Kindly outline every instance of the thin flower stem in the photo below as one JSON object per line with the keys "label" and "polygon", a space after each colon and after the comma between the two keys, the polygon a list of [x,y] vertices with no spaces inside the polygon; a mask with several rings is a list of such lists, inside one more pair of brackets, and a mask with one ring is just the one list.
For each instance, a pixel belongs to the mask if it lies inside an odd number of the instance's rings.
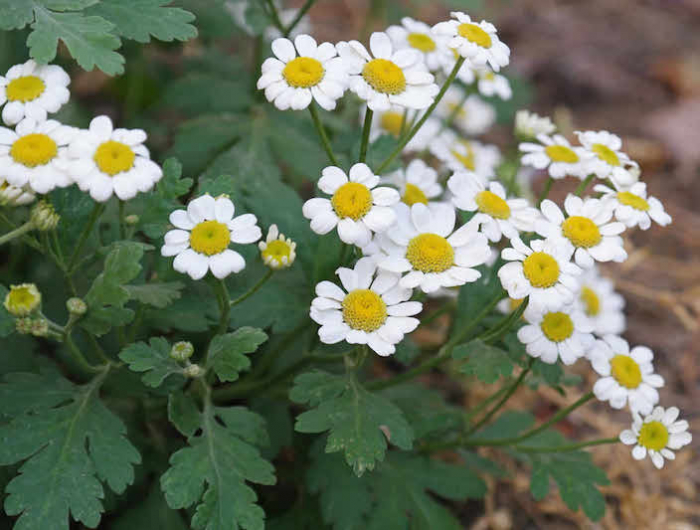
{"label": "thin flower stem", "polygon": [[467,89],[458,105],[452,110],[447,118],[443,123],[440,132],[441,132],[451,126],[456,118],[459,114],[468,98],[472,93],[472,89]]}
{"label": "thin flower stem", "polygon": [[521,303],[517,308],[486,332],[479,337],[483,342],[497,342],[512,326],[516,322],[521,318],[529,303],[529,295]]}
{"label": "thin flower stem", "polygon": [[93,228],[104,209],[104,203],[96,203],[92,211],[85,227],[80,235],[78,240],[67,266],[67,269],[69,274],[73,272],[78,258]]}
{"label": "thin flower stem", "polygon": [[537,204],[538,208],[540,206],[544,199],[545,200],[548,196],[550,191],[554,180],[552,177],[548,177],[548,178],[544,185],[542,192],[539,197]]}
{"label": "thin flower stem", "polygon": [[340,166],[334,154],[326,132],[320,120],[315,104],[312,102],[308,107],[315,127],[320,138],[325,151],[329,159],[334,166]]}
{"label": "thin flower stem", "polygon": [[118,200],[118,209],[119,213],[118,217],[119,221],[119,232],[121,241],[126,239],[126,235],[125,211],[125,201]]}
{"label": "thin flower stem", "polygon": [[[257,292],[271,277],[275,271],[273,269],[269,269],[266,273],[252,288],[242,295],[235,299],[230,301],[229,306],[233,307],[241,303]],[[227,293],[226,300],[229,300]]]}
{"label": "thin flower stem", "polygon": [[580,197],[588,186],[595,176],[595,174],[589,174],[578,186],[575,191],[575,195]]}
{"label": "thin flower stem", "polygon": [[275,6],[272,0],[264,0],[268,7],[267,11],[277,29],[284,34],[286,30],[280,19]]}
{"label": "thin flower stem", "polygon": [[232,305],[225,281],[221,279],[217,279],[215,283],[215,288],[220,307],[220,319],[217,334],[222,334],[226,332],[229,326],[229,318],[230,310]]}
{"label": "thin flower stem", "polygon": [[401,140],[395,149],[379,166],[375,171],[375,174],[379,174],[401,153],[403,149],[415,135],[435,109],[454,80],[466,58],[460,57],[431,105],[415,125],[411,129],[409,133]]}
{"label": "thin flower stem", "polygon": [[17,228],[12,230],[4,235],[0,236],[0,246],[10,241],[27,233],[35,228],[33,221],[29,221]]}
{"label": "thin flower stem", "polygon": [[316,0],[307,0],[303,6],[300,9],[296,16],[283,32],[284,37],[288,37],[303,17],[309,10],[312,7]]}
{"label": "thin flower stem", "polygon": [[359,162],[364,163],[366,159],[367,151],[369,143],[369,137],[372,123],[373,111],[368,108],[366,110],[362,134],[362,138],[359,157]]}
{"label": "thin flower stem", "polygon": [[404,108],[402,116],[401,126],[400,127],[399,134],[399,138],[403,137],[406,132],[408,128],[408,108]]}
{"label": "thin flower stem", "polygon": [[75,343],[70,332],[69,333],[64,334],[64,343],[67,345],[72,357],[78,366],[82,369],[87,372],[99,372],[103,370],[103,367],[96,367],[91,365],[86,359]]}
{"label": "thin flower stem", "polygon": [[606,438],[586,441],[558,446],[542,447],[535,446],[531,447],[525,446],[515,446],[514,449],[520,452],[531,453],[546,453],[567,452],[574,451],[588,447],[602,445],[619,443],[620,442],[619,438],[616,437],[612,438]]}

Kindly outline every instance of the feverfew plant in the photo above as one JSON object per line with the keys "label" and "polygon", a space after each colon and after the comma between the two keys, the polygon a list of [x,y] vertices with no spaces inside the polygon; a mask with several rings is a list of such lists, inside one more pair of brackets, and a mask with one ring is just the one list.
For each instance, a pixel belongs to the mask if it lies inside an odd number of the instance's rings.
{"label": "feverfew plant", "polygon": [[[26,50],[14,39],[16,55],[0,80],[3,126],[0,130],[0,299],[0,430],[5,512],[15,529],[124,528],[262,529],[461,528],[454,503],[486,495],[486,475],[500,469],[475,451],[489,446],[532,466],[532,492],[539,500],[549,492],[551,475],[567,505],[595,520],[603,517],[605,473],[593,464],[586,447],[620,442],[633,446],[630,461],[647,457],[660,468],[692,439],[676,407],[664,408],[664,381],[650,348],[625,341],[624,301],[595,263],[626,261],[626,231],[672,222],[659,200],[648,194],[637,163],[626,154],[619,137],[606,131],[578,131],[578,144],[558,133],[550,119],[519,111],[510,145],[495,146],[480,137],[493,123],[498,102],[517,97],[506,76],[511,51],[493,24],[460,11],[443,20],[398,19],[365,41],[318,42],[309,15],[315,0],[289,11],[276,1],[187,2],[198,16],[160,0],[13,0],[0,4],[0,29],[29,29]],[[620,438],[568,441],[552,427],[567,414],[596,398],[605,406],[631,410],[630,425],[620,425]],[[572,404],[537,425],[533,413],[503,411],[514,395],[545,384],[571,395]],[[449,376],[498,386],[491,395],[466,414],[445,381]],[[578,399],[565,370],[589,362],[598,382]],[[560,205],[547,197],[554,182],[568,174],[580,178],[578,187]],[[442,342],[424,344],[413,331],[441,317],[448,328]],[[539,202],[519,174],[522,166],[538,169],[547,177]],[[120,47],[123,40],[185,40],[199,38],[189,46]],[[84,74],[96,67],[107,75]]]}

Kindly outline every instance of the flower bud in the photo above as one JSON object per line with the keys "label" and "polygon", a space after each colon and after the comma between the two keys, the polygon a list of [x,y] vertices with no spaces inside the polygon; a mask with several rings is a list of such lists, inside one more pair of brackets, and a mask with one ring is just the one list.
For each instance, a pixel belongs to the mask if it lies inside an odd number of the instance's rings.
{"label": "flower bud", "polygon": [[134,214],[129,214],[131,215],[126,216],[124,220],[127,225],[136,225],[139,221],[140,219],[138,215]]}
{"label": "flower bud", "polygon": [[196,364],[190,364],[183,369],[183,375],[190,378],[198,378],[204,376],[205,370]]}
{"label": "flower bud", "polygon": [[170,357],[175,360],[179,362],[183,362],[190,358],[194,351],[193,345],[189,342],[181,341],[174,344],[171,349],[170,353]]}
{"label": "flower bud", "polygon": [[85,314],[87,310],[87,306],[85,302],[81,299],[76,297],[72,297],[66,301],[66,307],[70,314],[77,316],[81,316]]}
{"label": "flower bud", "polygon": [[18,285],[12,285],[4,301],[4,306],[11,315],[18,317],[23,317],[29,315],[39,309],[41,302],[41,294],[38,290],[35,284],[26,283]]}
{"label": "flower bud", "polygon": [[15,325],[16,331],[20,334],[30,334],[32,330],[32,319],[24,317],[23,318],[19,318],[15,321]]}
{"label": "flower bud", "polygon": [[38,337],[47,337],[49,330],[49,326],[48,322],[44,319],[34,319],[31,323],[31,334]]}
{"label": "flower bud", "polygon": [[33,207],[30,214],[30,219],[35,228],[42,231],[50,230],[55,228],[60,220],[60,216],[55,211],[52,205],[46,201],[42,200]]}

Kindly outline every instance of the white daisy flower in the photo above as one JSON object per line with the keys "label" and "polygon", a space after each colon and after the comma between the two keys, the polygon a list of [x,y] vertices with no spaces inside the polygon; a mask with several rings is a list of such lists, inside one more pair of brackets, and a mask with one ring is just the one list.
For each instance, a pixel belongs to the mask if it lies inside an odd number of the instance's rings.
{"label": "white daisy flower", "polygon": [[550,135],[555,132],[556,128],[549,117],[542,117],[527,110],[522,109],[517,111],[515,117],[514,131],[516,136],[523,140],[531,140],[535,139],[541,134],[546,135]]}
{"label": "white daisy flower", "polygon": [[631,166],[638,167],[637,163],[630,159],[628,155],[621,151],[622,143],[620,137],[607,131],[575,131],[578,139],[585,149],[591,152],[593,156],[588,160],[588,172],[596,174],[598,178],[603,179],[610,178],[618,183],[620,181],[625,182],[629,182],[629,172],[627,168]]}
{"label": "white daisy flower", "polygon": [[477,212],[472,220],[480,225],[481,230],[492,242],[498,242],[504,236],[510,239],[518,236],[519,232],[532,231],[540,215],[538,210],[530,206],[527,200],[519,198],[506,199],[506,190],[499,182],[495,181],[484,183],[483,179],[471,172],[461,171],[453,174],[449,179],[447,184],[453,195],[452,202],[458,209],[470,212]]}
{"label": "white daisy flower", "polygon": [[390,38],[386,33],[376,32],[371,35],[370,42],[371,56],[363,45],[357,41],[341,42],[336,45],[338,53],[345,63],[349,76],[349,88],[361,98],[366,101],[369,108],[374,111],[385,111],[390,109],[392,104],[405,108],[421,110],[430,106],[439,90],[434,81],[433,75],[426,71],[419,51],[412,49],[405,49],[394,51]]}
{"label": "white daisy flower", "polygon": [[150,159],[150,154],[144,143],[147,137],[146,133],[140,129],[129,130],[120,128],[114,129],[111,119],[106,116],[98,116],[91,121],[88,130],[81,131],[70,144],[68,151],[70,158],[70,174],[81,190],[88,192],[95,201],[105,202],[114,194],[121,200],[130,200],[139,192],[147,192],[162,178],[162,169]]}
{"label": "white daisy flower", "polygon": [[486,181],[494,177],[496,169],[501,161],[501,154],[498,147],[470,140],[462,139],[450,130],[445,130],[430,143],[429,148],[430,152],[443,163],[450,171],[469,171],[473,172]]}
{"label": "white daisy flower", "polygon": [[579,358],[583,357],[594,342],[594,338],[591,333],[592,327],[586,317],[572,306],[566,306],[556,311],[551,311],[535,306],[528,305],[523,315],[528,324],[518,330],[517,335],[520,342],[526,345],[526,350],[529,355],[546,363],[553,364],[560,358],[565,365],[571,365]]}
{"label": "white daisy flower", "polygon": [[285,38],[280,38],[273,41],[271,47],[276,57],[267,58],[262,65],[262,75],[257,82],[257,88],[265,91],[266,98],[280,110],[299,110],[307,108],[314,99],[322,108],[330,111],[336,107],[336,101],[344,95],[347,82],[347,75],[343,60],[337,56],[335,45],[326,42],[318,45],[314,39],[308,35],[298,35],[293,42]]}
{"label": "white daisy flower", "polygon": [[58,65],[38,65],[32,58],[23,64],[12,66],[7,72],[4,77],[0,77],[0,105],[5,104],[2,114],[3,121],[9,125],[15,125],[26,117],[31,118],[38,122],[44,122],[47,118],[47,113],[56,113],[62,105],[68,102],[70,95],[68,88],[70,81],[68,74]]}
{"label": "white daisy flower", "polygon": [[593,392],[600,401],[609,401],[611,406],[616,409],[622,409],[628,402],[632,413],[649,414],[660,399],[657,389],[663,387],[664,381],[660,375],[654,373],[652,361],[653,353],[648,347],[638,346],[630,350],[628,342],[616,335],[605,335],[602,340],[596,340],[588,354],[592,366],[596,372],[602,376],[594,385]]}
{"label": "white daisy flower", "polygon": [[439,70],[441,65],[440,60],[440,52],[446,48],[449,39],[444,36],[435,34],[430,26],[421,21],[417,21],[409,17],[405,17],[401,19],[401,26],[393,25],[387,28],[386,33],[390,38],[393,44],[396,49],[404,49],[408,48],[416,50],[421,54],[422,60],[428,69],[433,72]]}
{"label": "white daisy flower", "polygon": [[221,279],[232,273],[237,273],[245,268],[244,258],[237,252],[229,248],[230,243],[249,244],[258,241],[261,236],[261,231],[257,224],[257,217],[252,214],[245,214],[234,218],[234,205],[231,200],[223,196],[215,199],[209,195],[203,195],[189,202],[186,210],[177,210],[172,212],[169,218],[175,229],[165,233],[161,254],[166,257],[175,256],[173,267],[176,271],[188,274],[193,280],[200,280],[210,270],[215,277]]}
{"label": "white daisy flower", "polygon": [[665,459],[675,460],[675,451],[691,443],[693,437],[688,431],[689,425],[686,420],[677,420],[679,413],[679,409],[675,407],[666,408],[656,407],[651,414],[643,418],[638,414],[633,414],[633,420],[632,429],[624,430],[620,435],[620,440],[627,445],[634,445],[632,456],[637,460],[644,459],[648,454],[656,468],[662,469]]}
{"label": "white daisy flower", "polygon": [[509,63],[510,48],[499,40],[495,26],[489,22],[483,21],[476,23],[466,14],[462,12],[452,12],[450,16],[454,19],[436,24],[433,29],[436,34],[450,36],[448,46],[456,51],[463,57],[467,59],[475,66],[481,66],[489,64],[492,69],[497,72]]}
{"label": "white daisy flower", "polygon": [[637,226],[643,230],[650,228],[652,220],[661,226],[666,226],[672,222],[671,216],[665,212],[663,205],[657,198],[647,195],[646,183],[637,182],[629,187],[618,186],[614,189],[602,184],[596,185],[593,190],[603,194],[600,199],[613,209],[615,218],[629,228]]}
{"label": "white daisy flower", "polygon": [[436,115],[446,120],[454,115],[452,124],[466,135],[475,136],[482,134],[488,130],[496,121],[496,113],[493,106],[483,100],[477,95],[473,94],[464,99],[465,91],[455,85],[451,85],[447,90],[435,110]]}
{"label": "white daisy flower", "polygon": [[591,268],[595,262],[622,262],[627,259],[627,253],[624,248],[623,241],[620,235],[625,229],[625,225],[619,222],[610,222],[612,218],[612,210],[603,202],[594,198],[583,199],[570,193],[565,200],[564,206],[566,213],[566,218],[557,204],[547,198],[539,205],[544,218],[536,223],[534,228],[537,233],[546,238],[564,237],[575,247],[575,263],[584,268]]}
{"label": "white daisy flower", "polygon": [[547,169],[550,176],[556,180],[568,176],[575,176],[583,180],[587,175],[588,161],[592,154],[580,147],[573,147],[562,135],[549,136],[545,134],[538,134],[537,139],[540,143],[523,142],[519,146],[519,150],[524,153],[521,158],[522,164],[531,166],[540,170]]}
{"label": "white daisy flower", "polygon": [[429,207],[420,203],[409,206],[401,203],[395,207],[397,222],[393,228],[377,238],[377,242],[387,257],[378,260],[379,268],[390,272],[405,274],[401,279],[400,286],[407,288],[419,288],[426,293],[434,292],[442,287],[454,287],[475,281],[482,275],[474,267],[485,263],[491,254],[487,239],[484,235],[478,232],[478,225],[470,222],[455,230],[456,213],[452,207],[444,204],[434,204]]}
{"label": "white daisy flower", "polygon": [[594,334],[601,336],[609,334],[622,334],[626,327],[626,320],[624,312],[625,300],[619,293],[615,292],[613,281],[600,275],[599,270],[595,266],[585,270],[579,278],[579,289],[573,301],[592,323]]}
{"label": "white daisy flower", "polygon": [[438,172],[421,160],[422,159],[413,159],[405,169],[399,169],[381,179],[382,183],[395,186],[398,190],[401,196],[401,201],[409,206],[418,203],[429,204],[431,199],[435,199],[441,195],[443,190],[442,186],[438,183]]}
{"label": "white daisy flower", "polygon": [[480,68],[477,70],[478,82],[477,87],[479,91],[483,96],[490,97],[496,96],[503,100],[509,100],[512,96],[512,89],[508,80],[505,76],[498,74],[487,68]]}
{"label": "white daisy flower", "polygon": [[[387,134],[399,139],[403,126],[405,134],[411,121],[419,120],[421,116],[416,116],[412,119],[409,114],[406,125],[403,125],[404,115],[404,109],[397,106],[392,106],[389,110],[381,112],[374,112],[372,116],[372,122],[370,132],[369,141],[373,142],[383,134]],[[430,143],[438,134],[442,128],[440,120],[431,116],[425,122],[403,149],[405,153],[420,151],[427,149]],[[366,107],[363,107],[360,112],[360,124],[364,123]]]}
{"label": "white daisy flower", "polygon": [[12,185],[0,176],[0,206],[9,206],[14,207],[29,204],[37,198],[27,186],[21,187]]}
{"label": "white daisy flower", "polygon": [[331,199],[323,198],[311,198],[303,206],[303,215],[311,221],[311,229],[318,234],[325,234],[337,227],[339,237],[343,242],[361,247],[369,243],[372,232],[382,232],[394,223],[396,216],[391,207],[400,201],[400,196],[396,190],[386,187],[376,187],[380,180],[365,163],[359,163],[352,166],[348,176],[341,168],[330,166],[325,168],[318,182],[318,187],[322,192],[331,195]]}
{"label": "white daisy flower", "polygon": [[555,311],[573,301],[574,293],[578,288],[578,277],[582,270],[570,261],[574,248],[563,239],[553,240],[532,240],[528,246],[518,237],[511,239],[512,247],[504,249],[501,254],[503,259],[510,262],[502,266],[498,272],[499,279],[511,298],[520,299],[530,296],[529,304]]}
{"label": "white daisy flower", "polygon": [[54,120],[38,122],[31,118],[26,118],[16,125],[15,131],[0,126],[0,174],[3,174],[7,182],[14,186],[27,188],[36,193],[45,194],[57,187],[66,187],[72,183],[67,173],[67,146],[77,134],[77,129],[64,125]]}
{"label": "white daisy flower", "polygon": [[[454,49],[447,46],[439,48],[439,59],[441,71],[445,78],[450,75],[460,57],[459,53]],[[468,61],[463,63],[456,75],[456,79],[468,86],[472,85],[476,80],[476,70]]]}
{"label": "white daisy flower", "polygon": [[343,289],[329,281],[321,281],[315,288],[317,296],[312,302],[310,313],[311,318],[321,326],[318,331],[321,342],[328,344],[334,344],[344,340],[351,344],[366,344],[379,355],[386,356],[395,353],[395,345],[402,341],[405,334],[414,331],[420,322],[417,318],[411,318],[422,310],[422,303],[409,300],[413,291],[399,286],[399,275],[385,272],[380,272],[375,275],[376,265],[371,258],[360,258],[352,269],[340,267],[336,272],[341,281]]}
{"label": "white daisy flower", "polygon": [[279,232],[277,225],[274,224],[270,226],[266,240],[258,243],[263,261],[268,267],[275,270],[290,267],[296,259],[296,243]]}

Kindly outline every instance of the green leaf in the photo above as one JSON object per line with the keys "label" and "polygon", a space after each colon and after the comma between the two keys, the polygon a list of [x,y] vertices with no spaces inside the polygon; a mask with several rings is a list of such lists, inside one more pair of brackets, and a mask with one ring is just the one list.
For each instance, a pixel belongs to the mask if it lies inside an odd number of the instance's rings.
{"label": "green leaf", "polygon": [[361,476],[365,471],[374,469],[376,462],[383,461],[389,442],[404,450],[411,450],[415,434],[400,409],[390,401],[380,395],[370,393],[351,375],[336,376],[322,371],[316,371],[298,376],[290,393],[290,398],[297,403],[305,403],[314,408],[298,416],[294,427],[298,432],[311,433],[319,433],[329,431],[326,447],[326,452],[344,451],[346,460],[357,476]]}
{"label": "green leaf", "polygon": [[160,386],[167,377],[173,374],[182,373],[182,366],[170,357],[171,346],[166,340],[160,337],[152,337],[148,344],[141,342],[131,344],[122,350],[119,354],[119,358],[130,366],[128,368],[135,372],[146,372],[142,377],[143,384],[154,388]]}
{"label": "green leaf", "polygon": [[101,0],[33,0],[37,3],[42,5],[48,9],[56,11],[73,11],[82,10],[96,3]]}
{"label": "green leaf", "polygon": [[511,376],[513,369],[513,363],[508,353],[500,348],[489,345],[478,339],[474,339],[468,343],[459,346],[454,349],[452,355],[455,360],[466,360],[466,362],[460,366],[460,372],[469,375],[474,375],[481,381],[488,384],[496,382],[501,376],[506,377]]}
{"label": "green leaf", "polygon": [[179,391],[169,394],[168,405],[168,419],[182,434],[188,437],[192,436],[200,426],[201,422],[201,417],[196,405],[191,396],[187,395]]}
{"label": "green leaf", "polygon": [[111,33],[114,28],[113,24],[98,16],[85,16],[81,13],[74,12],[68,13],[56,13],[37,6],[34,10],[35,18],[32,29],[27,41],[31,57],[42,63],[51,62],[55,58],[59,39],[63,41],[71,54],[83,69],[89,71],[96,67],[109,75],[115,75],[123,72],[124,57],[115,51],[121,44],[120,39]]}
{"label": "green leaf", "polygon": [[194,117],[206,114],[212,114],[206,118],[217,122],[217,114],[227,112],[242,112],[250,107],[252,100],[250,92],[250,79],[246,73],[242,72],[237,78],[231,79],[224,76],[210,73],[192,73],[170,83],[162,96],[159,106],[164,109],[182,111]]}
{"label": "green leaf", "polygon": [[7,310],[4,305],[5,298],[10,291],[4,285],[0,284],[0,337],[7,337],[15,331],[15,319]]}
{"label": "green leaf", "polygon": [[472,437],[476,442],[480,439],[485,439],[492,440],[506,438],[511,438],[516,436],[533,426],[535,420],[533,415],[527,412],[511,411],[506,411],[499,416],[495,421],[482,429]]}
{"label": "green leaf", "polygon": [[128,39],[132,39],[144,43],[150,42],[151,37],[162,41],[187,40],[197,36],[197,30],[191,23],[195,18],[192,13],[176,7],[165,7],[172,0],[101,0],[98,4],[87,10],[87,14],[100,16],[114,24],[116,33]]}
{"label": "green leaf", "polygon": [[207,365],[213,369],[221,381],[234,381],[238,379],[239,373],[250,368],[250,360],[246,355],[253,352],[268,339],[267,334],[259,329],[248,327],[243,327],[232,333],[215,336],[211,342],[207,359]]}
{"label": "green leaf", "polygon": [[[104,406],[97,396],[103,376],[99,375],[89,384],[75,387],[54,371],[49,374],[32,375],[26,374],[8,376],[7,381],[14,389],[24,384],[32,388],[41,386],[54,397],[22,408],[9,423],[0,426],[0,437],[5,441],[0,446],[0,465],[10,465],[26,460],[19,469],[19,473],[6,487],[5,511],[9,516],[20,515],[15,527],[27,530],[69,530],[69,516],[91,528],[98,527],[103,509],[101,501],[105,494],[101,482],[106,482],[115,493],[122,493],[134,478],[134,465],[140,462],[139,453],[125,437],[126,429],[121,419]],[[0,394],[9,391],[0,384]]]}
{"label": "green leaf", "polygon": [[150,305],[157,308],[165,308],[174,301],[180,298],[181,294],[180,292],[184,287],[183,282],[175,281],[176,282],[157,283],[138,285],[128,285],[124,287],[129,293],[130,299],[139,301],[140,303]]}
{"label": "green leaf", "polygon": [[[497,265],[493,267],[476,267],[483,274],[476,282],[468,283],[460,288],[455,315],[455,321],[453,328],[456,330],[468,325],[479,315],[485,306],[495,298],[499,293],[504,292],[496,273],[499,267]],[[475,335],[477,330],[473,330]]]}
{"label": "green leaf", "polygon": [[164,497],[157,484],[153,484],[145,499],[141,498],[120,515],[109,527],[109,530],[135,530],[152,528],[156,529],[179,530],[189,530],[179,512],[168,507]]}
{"label": "green leaf", "polygon": [[242,407],[218,408],[207,404],[201,416],[201,435],[189,438],[189,446],[179,450],[170,457],[170,467],[161,477],[161,487],[171,508],[178,509],[197,505],[191,524],[194,529],[218,530],[263,529],[265,513],[256,503],[257,495],[245,482],[269,485],[275,484],[274,469],[271,464],[262,458],[256,446],[264,445],[267,441],[264,419]]}
{"label": "green leaf", "polygon": [[33,21],[34,17],[33,12],[33,7],[32,3],[27,1],[7,0],[0,0],[0,29],[5,30],[21,29]]}

